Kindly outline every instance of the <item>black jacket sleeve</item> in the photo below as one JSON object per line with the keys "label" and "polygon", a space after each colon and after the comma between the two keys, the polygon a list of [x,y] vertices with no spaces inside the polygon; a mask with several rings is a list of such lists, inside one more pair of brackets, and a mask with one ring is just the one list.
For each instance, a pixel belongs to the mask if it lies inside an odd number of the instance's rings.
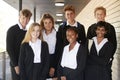
{"label": "black jacket sleeve", "polygon": [[114,54],[117,48],[117,42],[116,37],[116,33],[114,28],[111,24],[107,23],[108,29],[108,31],[107,35],[108,39],[112,44],[113,42],[114,50]]}
{"label": "black jacket sleeve", "polygon": [[25,48],[25,44],[22,44],[20,50],[19,63],[20,72],[20,76],[21,80],[27,80],[26,72],[25,67],[25,63],[26,65],[25,60],[26,55]]}
{"label": "black jacket sleeve", "polygon": [[42,51],[40,52],[44,52],[42,54],[42,65],[43,63],[42,68],[41,79],[39,80],[45,80],[48,72],[49,72],[49,55],[48,46],[46,42],[42,42]]}
{"label": "black jacket sleeve", "polygon": [[15,36],[14,32],[11,28],[7,31],[6,44],[7,51],[10,57],[10,62],[13,67],[18,66],[18,63],[16,57],[17,59],[16,55],[17,56],[15,52]]}
{"label": "black jacket sleeve", "polygon": [[95,25],[97,24],[93,24],[90,26],[89,27],[87,31],[87,39],[91,39],[95,36],[96,36],[95,28],[96,26]]}
{"label": "black jacket sleeve", "polygon": [[78,23],[78,28],[77,26],[79,34],[78,35],[78,42],[82,43],[80,44],[85,44],[87,39],[86,40],[86,35],[84,26],[83,25]]}

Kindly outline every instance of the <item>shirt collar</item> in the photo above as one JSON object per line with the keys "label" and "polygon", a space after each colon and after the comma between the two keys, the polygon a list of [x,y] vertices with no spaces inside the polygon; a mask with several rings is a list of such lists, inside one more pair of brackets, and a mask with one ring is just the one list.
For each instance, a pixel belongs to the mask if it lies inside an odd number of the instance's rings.
{"label": "shirt collar", "polygon": [[37,44],[41,44],[41,40],[39,39],[37,39],[36,42],[32,43],[34,42],[29,41],[29,45],[31,46]]}
{"label": "shirt collar", "polygon": [[77,21],[74,21],[76,22],[72,25],[70,25],[68,21],[67,20],[67,25],[73,26],[76,26],[77,28]]}
{"label": "shirt collar", "polygon": [[23,28],[19,21],[18,20],[18,24],[19,28],[26,31],[28,29],[25,28],[24,30]]}

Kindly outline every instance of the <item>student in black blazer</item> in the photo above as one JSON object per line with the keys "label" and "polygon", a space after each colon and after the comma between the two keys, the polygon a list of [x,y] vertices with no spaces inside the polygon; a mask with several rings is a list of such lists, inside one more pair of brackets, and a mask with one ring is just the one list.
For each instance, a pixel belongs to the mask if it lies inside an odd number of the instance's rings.
{"label": "student in black blazer", "polygon": [[31,11],[30,11],[27,9],[22,9],[19,14],[19,19],[18,23],[8,29],[7,33],[6,42],[6,48],[10,58],[10,64],[11,68],[12,80],[20,80],[19,75],[19,69],[18,62],[20,47],[21,43],[25,35],[26,31],[26,26],[28,23],[32,15]]}
{"label": "student in black blazer", "polygon": [[96,30],[96,36],[92,38],[93,40],[93,42],[89,51],[90,51],[87,58],[87,62],[85,72],[85,80],[112,80],[111,73],[111,62],[113,55],[114,51],[114,47],[112,43],[107,39],[109,38],[106,38],[107,32],[108,32],[108,28],[106,27],[104,26],[106,26],[106,22],[102,21],[98,22],[96,26],[97,26],[95,32]]}
{"label": "student in black blazer", "polygon": [[21,80],[46,80],[46,78],[49,68],[49,55],[48,46],[46,42],[43,42],[41,38],[40,37],[42,36],[41,31],[42,30],[41,26],[37,23],[32,23],[30,27],[26,34],[21,46],[20,53],[19,62],[20,72],[20,76]]}
{"label": "student in black blazer", "polygon": [[[109,41],[113,44],[114,48],[114,52],[113,55],[115,53],[117,46],[116,33],[114,27],[114,26],[109,23],[105,21],[106,13],[106,9],[102,6],[98,6],[100,7],[96,7],[94,11],[94,15],[97,21],[97,22],[102,21],[106,22],[106,26],[104,26],[108,28],[108,29],[106,37],[107,37]],[[87,38],[90,39],[92,39],[95,35],[96,37],[96,33],[95,30],[97,26],[96,24],[98,23],[95,23],[91,25],[88,29],[87,34]]]}
{"label": "student in black blazer", "polygon": [[61,24],[63,25],[60,25],[60,26],[57,33],[57,44],[56,42],[57,48],[56,47],[57,58],[58,60],[56,61],[60,61],[59,60],[62,55],[62,53],[64,46],[68,45],[69,43],[66,37],[66,30],[70,27],[76,27],[78,30],[78,36],[77,41],[81,44],[85,44],[86,42],[86,36],[84,26],[80,23],[75,20],[75,8],[71,5],[66,5],[64,8],[64,10],[66,21]]}
{"label": "student in black blazer", "polygon": [[56,55],[55,51],[56,45],[56,33],[57,33],[54,27],[54,18],[48,13],[45,14],[44,13],[41,19],[40,24],[43,29],[42,32],[43,36],[43,40],[47,42],[49,49],[50,60],[50,64],[49,68],[50,66],[47,78],[54,78],[54,80],[57,75],[56,74],[56,67],[57,69],[56,60]]}
{"label": "student in black blazer", "polygon": [[82,44],[78,43],[77,39],[78,37],[78,31],[76,27],[72,27],[68,29],[67,28],[66,35],[67,39],[69,42],[69,44],[64,47],[63,54],[59,63],[58,68],[58,80],[84,80],[84,70],[86,62],[87,50],[87,46],[86,48],[85,44]]}

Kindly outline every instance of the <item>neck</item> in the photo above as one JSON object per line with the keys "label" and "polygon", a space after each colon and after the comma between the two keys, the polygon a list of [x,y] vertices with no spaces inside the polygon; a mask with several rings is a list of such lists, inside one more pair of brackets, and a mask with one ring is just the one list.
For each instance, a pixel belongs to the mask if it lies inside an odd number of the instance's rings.
{"label": "neck", "polygon": [[103,20],[97,20],[97,22],[101,21],[105,21],[105,19]]}
{"label": "neck", "polygon": [[99,44],[104,38],[105,37],[97,37],[97,43]]}
{"label": "neck", "polygon": [[69,51],[73,49],[76,43],[77,42],[72,42],[74,43],[70,43],[69,50]]}
{"label": "neck", "polygon": [[31,42],[33,42],[33,43],[37,41],[37,39],[32,39]]}
{"label": "neck", "polygon": [[75,20],[71,20],[73,21],[68,21],[69,24],[72,25],[75,23]]}
{"label": "neck", "polygon": [[51,30],[46,30],[45,32],[47,35],[51,33],[53,31]]}

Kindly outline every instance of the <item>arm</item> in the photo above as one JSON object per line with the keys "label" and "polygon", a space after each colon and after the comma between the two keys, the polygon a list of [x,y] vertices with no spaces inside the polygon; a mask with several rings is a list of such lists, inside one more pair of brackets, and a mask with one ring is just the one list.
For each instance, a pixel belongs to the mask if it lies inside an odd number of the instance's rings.
{"label": "arm", "polygon": [[96,24],[93,24],[88,28],[87,33],[87,39],[92,39],[96,34],[95,30]]}
{"label": "arm", "polygon": [[49,55],[48,46],[46,42],[42,42],[42,48],[41,48],[43,51],[42,55],[44,56],[41,56],[42,62],[42,68],[43,66],[41,73],[41,80],[45,80],[46,77],[48,72],[49,72]]}
{"label": "arm", "polygon": [[61,59],[58,64],[57,73],[58,80],[60,80],[61,77],[64,76],[63,73],[63,69],[61,65]]}
{"label": "arm", "polygon": [[27,78],[25,70],[25,55],[26,57],[25,53],[26,55],[25,50],[25,46],[23,44],[20,49],[20,50],[19,63],[20,73],[21,80],[27,80]]}
{"label": "arm", "polygon": [[78,65],[76,70],[75,73],[80,73],[84,71],[86,64],[86,62],[88,50],[86,45],[79,45],[83,47],[79,48],[79,51],[77,57],[77,63]]}
{"label": "arm", "polygon": [[113,42],[114,50],[114,54],[117,48],[117,45],[116,34],[114,27],[115,26],[109,25],[107,26],[109,26],[108,35],[108,39],[112,44]]}
{"label": "arm", "polygon": [[7,31],[6,44],[7,48],[6,46],[7,50],[7,51],[10,57],[11,66],[16,67],[14,66],[18,66],[18,63],[16,58],[15,47],[15,34],[14,34],[12,29],[11,28]]}
{"label": "arm", "polygon": [[56,42],[55,55],[55,62],[56,62],[55,66],[58,66],[59,61],[62,55],[63,47],[63,43],[62,32],[62,28],[63,30],[62,26],[60,26],[56,36],[57,40],[56,38]]}
{"label": "arm", "polygon": [[85,29],[83,25],[78,26],[80,27],[78,40],[79,42],[81,39],[81,43],[85,44],[86,42],[86,36]]}
{"label": "arm", "polygon": [[63,51],[62,55],[59,60],[58,65],[57,72],[58,80],[63,76],[64,76],[63,71],[63,66],[62,68],[61,63],[64,53],[63,55],[64,51]]}

